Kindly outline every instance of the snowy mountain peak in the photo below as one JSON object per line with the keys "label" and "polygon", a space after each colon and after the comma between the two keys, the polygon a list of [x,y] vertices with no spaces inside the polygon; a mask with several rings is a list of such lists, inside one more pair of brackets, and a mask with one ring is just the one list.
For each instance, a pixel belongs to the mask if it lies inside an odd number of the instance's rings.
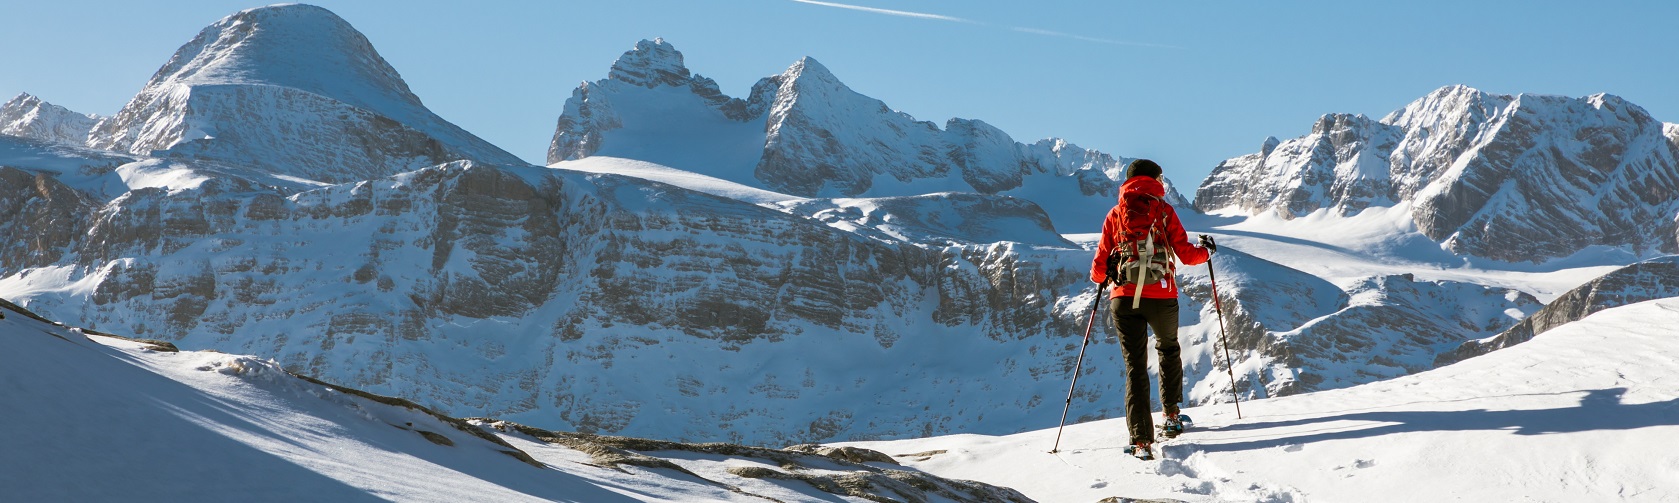
{"label": "snowy mountain peak", "polygon": [[813,57],[805,56],[793,64],[783,75],[791,79],[810,79],[804,82],[822,82],[839,84],[839,79],[825,66]]}
{"label": "snowy mountain peak", "polygon": [[84,143],[89,132],[99,120],[98,116],[77,113],[63,107],[46,102],[28,93],[22,93],[0,106],[0,134],[22,137],[51,142],[78,145]]}
{"label": "snowy mountain peak", "polygon": [[327,9],[305,4],[283,4],[245,10],[226,17],[204,29],[153,76],[147,87],[175,84],[264,84],[293,88],[335,98],[364,108],[381,109],[385,101],[420,106],[420,99],[413,94],[397,72],[374,49],[370,41],[347,22]]}
{"label": "snowy mountain peak", "polygon": [[[779,82],[781,91],[778,95],[783,102],[801,98],[818,99],[860,99],[879,103],[878,100],[856,93],[846,85],[825,66],[812,57],[806,56],[796,62],[776,78]],[[881,109],[886,106],[881,102]]]}
{"label": "snowy mountain peak", "polygon": [[690,71],[685,67],[682,54],[661,37],[653,40],[642,40],[636,44],[635,48],[625,53],[612,65],[608,78],[643,87],[652,88],[662,85],[675,86],[687,85],[691,77]]}
{"label": "snowy mountain peak", "polygon": [[428,110],[363,35],[329,10],[307,5],[287,4],[240,11],[211,25],[182,47],[119,113],[99,123],[87,137],[87,146],[144,155],[157,154],[211,160],[250,167],[282,175],[335,183],[375,178],[461,159],[504,165],[525,165],[523,161],[450,123]]}

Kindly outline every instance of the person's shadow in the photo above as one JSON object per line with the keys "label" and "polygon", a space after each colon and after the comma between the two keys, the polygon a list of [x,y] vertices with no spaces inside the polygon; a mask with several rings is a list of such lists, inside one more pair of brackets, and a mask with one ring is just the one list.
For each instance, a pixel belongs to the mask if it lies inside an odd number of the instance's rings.
{"label": "person's shadow", "polygon": [[1627,388],[1610,388],[1597,390],[1585,390],[1578,406],[1551,409],[1430,411],[1368,411],[1281,421],[1236,424],[1208,429],[1217,432],[1252,431],[1345,421],[1384,423],[1378,426],[1350,429],[1316,430],[1274,437],[1225,443],[1201,443],[1197,446],[1200,451],[1242,451],[1334,440],[1365,438],[1408,432],[1502,430],[1519,435],[1538,435],[1603,430],[1628,430],[1651,427],[1679,425],[1679,398],[1665,401],[1631,405],[1620,403]]}

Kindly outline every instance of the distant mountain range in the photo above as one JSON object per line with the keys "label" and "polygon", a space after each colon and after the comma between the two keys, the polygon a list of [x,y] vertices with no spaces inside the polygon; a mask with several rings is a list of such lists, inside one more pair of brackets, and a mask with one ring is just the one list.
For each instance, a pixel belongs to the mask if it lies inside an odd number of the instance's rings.
{"label": "distant mountain range", "polygon": [[[647,161],[789,195],[805,197],[887,197],[952,192],[1013,196],[1030,200],[1047,211],[1060,229],[1099,228],[1100,214],[1113,204],[1126,159],[1082,148],[1055,137],[1024,145],[983,121],[954,118],[941,127],[894,110],[881,101],[853,91],[814,58],[805,57],[780,74],[758,80],[747,99],[725,96],[712,80],[691,72],[674,46],[661,39],[641,42],[615,62],[606,79],[580,85],[567,101],[549,150],[550,164],[598,155]],[[1187,207],[1187,200],[1171,190],[1170,201]]]}
{"label": "distant mountain range", "polygon": [[[1114,198],[1125,159],[1051,139],[1025,144],[978,120],[920,121],[852,90],[811,57],[759,82],[745,99],[725,96],[664,40],[640,41],[599,80],[579,86],[560,113],[547,167],[530,166],[428,111],[361,34],[326,9],[294,4],[246,10],[213,24],[184,46],[120,112],[108,118],[87,117],[24,95],[0,108],[0,229],[25,239],[0,242],[0,295],[55,319],[108,332],[276,358],[286,369],[423,403],[455,416],[498,416],[549,429],[668,438],[776,444],[969,432],[1008,433],[1041,426],[1065,391],[1095,288],[1087,279],[1089,238]],[[1316,134],[1224,163],[1198,190],[1195,205],[1171,193],[1193,231],[1217,233],[1255,212],[1298,218],[1324,209],[1339,217],[1386,204],[1422,216],[1412,231],[1465,256],[1539,262],[1596,244],[1636,256],[1673,247],[1671,186],[1674,130],[1618,99],[1504,98],[1449,87],[1383,121],[1333,115]],[[1443,352],[1501,333],[1542,306],[1520,283],[1464,274],[1310,274],[1305,259],[1259,249],[1285,241],[1252,240],[1215,255],[1238,383],[1226,377],[1206,267],[1184,268],[1184,333],[1191,403],[1225,401],[1232,385],[1248,396],[1270,396],[1352,385],[1431,368]],[[1076,397],[1074,419],[1122,415],[1119,354],[1097,337]],[[1653,232],[1615,232],[1616,218],[1653,217]],[[1526,190],[1527,169],[1555,172],[1554,184]],[[1567,186],[1575,198],[1538,199]]]}
{"label": "distant mountain range", "polygon": [[1349,216],[1371,207],[1404,206],[1419,232],[1455,253],[1512,262],[1539,262],[1601,247],[1625,249],[1638,254],[1679,252],[1679,237],[1674,218],[1679,205],[1679,125],[1659,122],[1641,108],[1608,93],[1581,98],[1540,95],[1497,95],[1458,85],[1438,90],[1377,121],[1360,115],[1323,115],[1309,135],[1284,142],[1268,138],[1260,152],[1222,162],[1196,192],[1195,207],[1203,212],[1242,215],[1269,213],[1289,219],[1320,211]]}

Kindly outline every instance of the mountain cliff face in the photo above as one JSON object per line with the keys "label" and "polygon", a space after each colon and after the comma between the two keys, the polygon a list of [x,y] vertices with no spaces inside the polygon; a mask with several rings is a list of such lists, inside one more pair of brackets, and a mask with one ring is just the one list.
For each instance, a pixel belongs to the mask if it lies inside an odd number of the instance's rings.
{"label": "mountain cliff face", "polygon": [[[97,327],[194,347],[274,355],[286,368],[456,411],[508,417],[568,430],[772,444],[832,439],[891,438],[949,432],[1005,432],[1028,428],[1064,390],[1093,290],[1083,276],[1089,253],[1046,236],[1043,244],[980,242],[1036,224],[985,217],[1018,211],[981,194],[887,199],[846,206],[805,206],[787,212],[623,177],[459,162],[357,183],[288,191],[205,170],[194,186],[137,188],[104,205],[76,205],[83,231],[65,233],[59,259],[40,267],[7,268],[0,290],[32,289],[30,309]],[[1337,376],[1335,370],[1387,358],[1400,374],[1433,343],[1483,337],[1509,324],[1507,292],[1473,286],[1376,279],[1361,297],[1289,268],[1222,253],[1221,292],[1232,320],[1232,351],[1243,359],[1241,392],[1260,397],[1370,381],[1377,375]],[[1184,273],[1193,402],[1221,401],[1229,392],[1212,357],[1216,341],[1204,278]],[[1079,396],[1082,417],[1114,417],[1123,389],[1117,351],[1092,348]],[[1414,308],[1467,290],[1455,298],[1469,313]]]}
{"label": "mountain cliff face", "polygon": [[[1080,148],[1055,138],[1023,145],[993,126],[977,120],[951,119],[943,126],[916,119],[849,88],[815,58],[802,58],[781,74],[759,80],[745,100],[722,95],[714,81],[689,72],[675,47],[662,40],[643,41],[615,62],[607,79],[581,85],[567,102],[549,150],[548,162],[557,163],[593,156],[620,157],[658,163],[772,191],[803,197],[892,197],[949,191],[1019,196],[1044,206],[1058,226],[1083,229],[1112,206],[1126,159]],[[1187,201],[1173,190],[1169,196],[1180,202]]]}
{"label": "mountain cliff face", "polygon": [[1679,251],[1673,215],[1679,213],[1679,152],[1672,126],[1655,120],[1642,109],[1616,96],[1603,94],[1580,98],[1537,95],[1506,96],[1455,86],[1438,90],[1377,121],[1360,116],[1325,115],[1307,136],[1283,142],[1268,141],[1261,152],[1224,161],[1197,191],[1195,206],[1205,212],[1247,214],[1270,212],[1290,219],[1321,210],[1347,216],[1371,206],[1407,205],[1418,231],[1454,252],[1512,262],[1538,261],[1568,256],[1594,245],[1622,248],[1637,254]]}
{"label": "mountain cliff face", "polygon": [[63,107],[45,102],[32,95],[25,93],[17,96],[0,106],[0,135],[7,135],[72,145],[81,145],[85,143],[89,132],[101,118],[97,116],[77,113]]}
{"label": "mountain cliff face", "polygon": [[181,156],[247,165],[290,176],[335,183],[380,177],[459,159],[519,166],[522,161],[430,113],[360,33],[330,11],[309,5],[286,4],[243,11],[216,22],[179,50],[120,112],[98,124],[86,141],[89,147],[146,155]]}

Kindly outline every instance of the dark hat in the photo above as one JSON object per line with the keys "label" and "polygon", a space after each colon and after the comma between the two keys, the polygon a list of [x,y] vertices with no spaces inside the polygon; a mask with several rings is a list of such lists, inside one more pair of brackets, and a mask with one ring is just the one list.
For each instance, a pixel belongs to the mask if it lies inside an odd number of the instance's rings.
{"label": "dark hat", "polygon": [[1160,176],[1163,172],[1162,168],[1153,161],[1146,159],[1136,159],[1129,163],[1126,172],[1127,179],[1139,176],[1144,176],[1152,178]]}

